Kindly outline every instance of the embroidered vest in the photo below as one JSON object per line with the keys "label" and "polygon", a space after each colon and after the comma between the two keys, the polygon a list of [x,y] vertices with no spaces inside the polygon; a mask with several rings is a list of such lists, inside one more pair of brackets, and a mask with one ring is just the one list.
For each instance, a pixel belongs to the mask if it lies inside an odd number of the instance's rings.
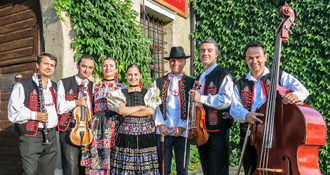
{"label": "embroidered vest", "polygon": [[[179,81],[178,90],[179,88],[180,104],[181,104],[180,109],[181,109],[180,116],[181,119],[186,119],[187,117],[187,113],[189,108],[188,105],[188,91],[192,89],[195,79],[191,77],[183,75],[182,79]],[[167,119],[166,108],[168,92],[169,87],[170,83],[169,75],[167,74],[168,75],[158,78],[156,81],[157,86],[160,90],[160,95],[162,100],[162,104],[159,106],[165,120]]]}
{"label": "embroidered vest", "polygon": [[[226,109],[220,110],[215,109],[206,105],[202,105],[205,110],[205,124],[208,131],[209,132],[217,132],[221,130],[225,130],[231,127],[233,122],[233,118],[231,117],[229,113],[230,107]],[[213,95],[218,93],[219,88],[220,88],[224,78],[230,73],[228,70],[219,65],[216,68],[205,77],[204,85],[202,85],[203,89],[203,94],[201,95],[206,95],[210,94]],[[199,80],[200,75],[195,79]]]}
{"label": "embroidered vest", "polygon": [[[76,81],[75,78],[75,76],[72,76],[61,80],[62,81],[65,92],[65,100],[69,101],[73,101],[78,99],[79,86]],[[59,116],[59,120],[57,129],[59,130],[57,131],[66,131],[68,128],[70,124],[72,117],[72,111],[67,112]],[[93,83],[90,81],[89,80],[88,87],[88,94],[91,104],[91,115],[93,116],[94,103],[93,102]]]}
{"label": "embroidered vest", "polygon": [[[33,80],[32,77],[20,81],[24,89],[25,98],[24,103],[24,105],[32,111],[38,112],[39,102],[38,104],[39,100],[38,93],[39,95],[39,89],[37,85]],[[30,120],[26,123],[21,124],[15,123],[15,129],[19,134],[30,137],[34,137],[37,133],[38,129],[38,125],[39,121],[34,120]],[[57,86],[55,82],[51,81],[52,83],[52,87],[50,87],[50,91],[52,95],[55,106],[56,110],[57,108],[56,103],[57,93],[56,95],[56,90]]]}
{"label": "embroidered vest", "polygon": [[[253,100],[254,86],[254,82],[246,79],[247,78],[242,78],[236,82],[236,84],[238,88],[238,92],[240,93],[241,103],[245,109],[247,109],[250,113],[252,109]],[[269,92],[271,81],[271,72],[261,77],[260,79],[263,90],[263,92],[267,100]],[[240,129],[241,137],[243,137],[244,139],[247,129],[248,125],[247,121],[246,123],[240,123]],[[282,72],[280,69],[279,76],[280,77],[282,76]],[[281,78],[279,78],[279,86]]]}

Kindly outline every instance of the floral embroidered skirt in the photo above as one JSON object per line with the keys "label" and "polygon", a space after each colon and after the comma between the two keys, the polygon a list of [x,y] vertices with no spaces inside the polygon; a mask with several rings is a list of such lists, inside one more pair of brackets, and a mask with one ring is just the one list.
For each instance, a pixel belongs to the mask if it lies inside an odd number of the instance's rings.
{"label": "floral embroidered skirt", "polygon": [[82,158],[80,163],[82,166],[86,166],[85,174],[97,175],[101,174],[102,175],[110,174],[110,150],[115,144],[115,138],[117,134],[117,128],[118,122],[113,115],[115,113],[109,112],[103,112],[101,113],[95,113],[95,114],[92,120],[93,126],[93,140],[91,144],[83,148],[82,154]]}
{"label": "floral embroidered skirt", "polygon": [[118,131],[118,135],[115,146],[112,148],[111,159],[111,174],[116,175],[159,175],[159,164],[157,155],[157,151],[155,135],[152,131],[152,127],[151,123],[147,117],[125,117],[123,122],[120,125]]}

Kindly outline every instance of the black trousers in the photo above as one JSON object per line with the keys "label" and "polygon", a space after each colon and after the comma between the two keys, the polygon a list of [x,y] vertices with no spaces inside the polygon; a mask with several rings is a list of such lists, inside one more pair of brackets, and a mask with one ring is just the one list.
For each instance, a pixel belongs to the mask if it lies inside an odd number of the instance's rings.
{"label": "black trousers", "polygon": [[228,129],[224,131],[214,132],[210,132],[209,134],[209,138],[206,144],[198,147],[200,157],[203,171],[204,175],[228,175],[229,173],[229,129]]}
{"label": "black trousers", "polygon": [[48,132],[48,137],[51,144],[43,145],[43,134],[41,130],[37,132],[36,136],[32,137],[29,137],[22,135],[19,136],[19,147],[21,155],[22,167],[23,170],[22,175],[49,175],[54,174],[56,166],[57,146],[56,130],[54,128]]}
{"label": "black trousers", "polygon": [[69,137],[70,135],[70,129],[71,131],[70,127],[68,130],[64,132],[60,132],[59,137],[60,137],[61,153],[62,163],[63,175],[84,175],[85,173],[85,168],[81,166],[80,165],[81,155],[82,147],[76,146],[72,144]]}
{"label": "black trousers", "polygon": [[[186,167],[183,165],[184,159],[185,141],[185,137],[180,137],[182,136],[177,137],[169,136],[165,136],[164,141],[164,148],[165,154],[164,152],[165,158],[165,175],[170,175],[171,173],[171,168],[173,153],[174,149],[176,167],[177,175],[187,175],[189,170],[184,168]],[[190,144],[188,143],[187,142],[186,155],[186,166],[188,165],[189,161]],[[158,155],[162,154],[161,153],[160,146],[160,135],[156,133]]]}
{"label": "black trousers", "polygon": [[[249,141],[246,146],[245,154],[244,155],[243,160],[243,164],[245,175],[249,175],[253,173],[254,172],[256,168],[257,158],[257,152],[254,146],[251,145]],[[242,151],[243,143],[244,145],[244,140],[242,139],[240,139],[240,147]]]}

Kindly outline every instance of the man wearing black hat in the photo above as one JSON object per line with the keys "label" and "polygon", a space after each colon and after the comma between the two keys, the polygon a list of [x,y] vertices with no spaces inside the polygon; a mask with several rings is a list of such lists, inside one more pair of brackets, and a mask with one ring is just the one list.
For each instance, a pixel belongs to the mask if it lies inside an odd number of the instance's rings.
{"label": "man wearing black hat", "polygon": [[229,129],[233,121],[229,114],[229,108],[231,104],[231,99],[233,92],[233,81],[229,71],[221,66],[216,64],[216,59],[219,54],[218,51],[218,45],[215,40],[207,39],[201,43],[199,54],[200,54],[200,59],[203,65],[203,72],[195,79],[200,81],[201,87],[199,90],[191,90],[191,99],[201,105],[205,110],[205,125],[209,135],[207,143],[198,147],[199,152],[204,175],[228,175],[229,171]]}
{"label": "man wearing black hat", "polygon": [[[177,174],[182,175],[187,174],[187,170],[183,164],[184,160],[184,153],[186,148],[186,165],[188,165],[189,155],[189,143],[185,149],[186,125],[187,113],[189,108],[188,105],[188,92],[192,87],[194,83],[194,79],[185,75],[183,72],[183,69],[186,63],[185,59],[191,57],[185,55],[183,48],[181,46],[177,47],[172,47],[170,52],[170,56],[163,59],[169,60],[169,65],[172,72],[162,77],[155,80],[153,86],[159,88],[161,92],[162,103],[156,111],[154,115],[155,119],[155,124],[157,127],[156,134],[158,149],[159,147],[160,143],[160,135],[165,136],[164,140],[165,150],[165,175],[169,175],[171,172],[172,148],[174,149],[176,165]],[[159,156],[161,150],[159,149]]]}

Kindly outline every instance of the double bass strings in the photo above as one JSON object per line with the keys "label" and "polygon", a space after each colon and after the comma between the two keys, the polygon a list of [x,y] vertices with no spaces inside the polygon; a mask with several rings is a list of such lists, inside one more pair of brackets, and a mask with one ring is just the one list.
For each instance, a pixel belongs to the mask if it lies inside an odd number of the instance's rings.
{"label": "double bass strings", "polygon": [[267,173],[269,172],[265,171],[268,167],[269,153],[270,148],[272,148],[273,139],[274,127],[274,119],[276,106],[277,84],[279,77],[279,69],[280,53],[279,51],[281,47],[281,45],[280,38],[281,40],[280,34],[278,34],[276,40],[277,45],[280,47],[276,47],[275,54],[272,71],[271,78],[271,84],[267,102],[266,114],[265,119],[265,126],[263,136],[263,141],[260,158],[260,162],[259,167],[264,174],[269,174]]}

